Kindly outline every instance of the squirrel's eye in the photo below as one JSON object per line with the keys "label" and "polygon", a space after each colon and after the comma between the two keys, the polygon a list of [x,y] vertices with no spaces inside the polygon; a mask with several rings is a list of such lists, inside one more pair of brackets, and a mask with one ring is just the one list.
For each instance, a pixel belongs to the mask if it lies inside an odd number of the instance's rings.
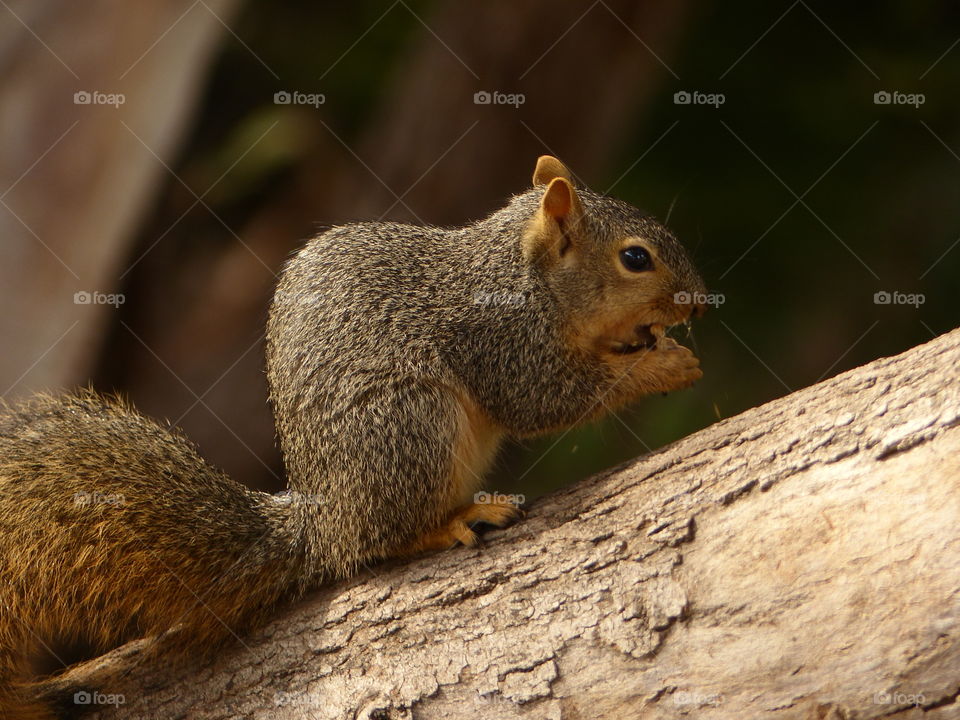
{"label": "squirrel's eye", "polygon": [[620,258],[623,265],[629,270],[635,272],[640,272],[652,270],[653,266],[652,258],[647,250],[639,246],[632,246],[624,248],[620,252]]}

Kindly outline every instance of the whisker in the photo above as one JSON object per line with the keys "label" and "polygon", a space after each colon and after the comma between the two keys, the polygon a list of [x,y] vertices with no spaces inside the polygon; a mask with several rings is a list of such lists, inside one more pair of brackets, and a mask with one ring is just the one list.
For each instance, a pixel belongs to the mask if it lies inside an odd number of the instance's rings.
{"label": "whisker", "polygon": [[666,216],[664,220],[664,225],[669,225],[670,219],[671,216],[680,194],[679,190],[674,196],[668,208]]}

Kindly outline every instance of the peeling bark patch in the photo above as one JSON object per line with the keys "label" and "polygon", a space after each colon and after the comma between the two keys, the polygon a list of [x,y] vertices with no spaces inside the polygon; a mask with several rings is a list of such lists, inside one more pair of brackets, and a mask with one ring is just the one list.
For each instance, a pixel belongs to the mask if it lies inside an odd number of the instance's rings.
{"label": "peeling bark patch", "polygon": [[504,697],[517,703],[526,703],[532,700],[549,696],[551,683],[557,678],[557,667],[552,659],[526,671],[514,671],[505,675],[500,685],[500,691]]}
{"label": "peeling bark patch", "polygon": [[758,485],[757,480],[753,479],[748,481],[741,486],[735,489],[725,493],[716,501],[721,505],[728,505],[740,497],[749,492]]}

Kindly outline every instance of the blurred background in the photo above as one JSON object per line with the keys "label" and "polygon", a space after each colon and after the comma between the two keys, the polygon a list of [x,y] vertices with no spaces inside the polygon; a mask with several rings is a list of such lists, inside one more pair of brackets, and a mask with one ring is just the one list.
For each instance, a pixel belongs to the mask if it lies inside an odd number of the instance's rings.
{"label": "blurred background", "polygon": [[180,425],[207,458],[252,487],[283,488],[263,368],[263,333],[269,296],[284,261],[323,225],[378,218],[446,225],[471,223],[527,187],[538,154],[562,157],[583,184],[645,208],[669,224],[689,247],[715,298],[692,337],[706,376],[693,390],[649,399],[600,423],[505,450],[490,488],[532,497],[677,439],[711,423],[881,356],[895,354],[956,327],[960,253],[960,5],[902,0],[869,7],[822,2],[739,2],[491,0],[481,3],[414,0],[305,3],[288,0],[90,0],[3,0],[0,11],[0,389],[6,399],[85,384],[128,395],[143,413]]}

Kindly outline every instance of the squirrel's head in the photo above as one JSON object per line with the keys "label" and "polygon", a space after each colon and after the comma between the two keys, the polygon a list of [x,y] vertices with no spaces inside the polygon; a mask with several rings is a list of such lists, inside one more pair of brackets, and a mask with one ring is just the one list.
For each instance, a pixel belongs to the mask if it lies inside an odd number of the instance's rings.
{"label": "squirrel's head", "polygon": [[666,327],[686,322],[704,312],[705,286],[682,245],[667,228],[633,206],[574,186],[571,172],[555,157],[541,156],[532,179],[536,190],[542,190],[540,201],[523,238],[523,257],[541,273],[566,317],[570,319],[574,341],[592,354],[631,353],[653,346]]}

